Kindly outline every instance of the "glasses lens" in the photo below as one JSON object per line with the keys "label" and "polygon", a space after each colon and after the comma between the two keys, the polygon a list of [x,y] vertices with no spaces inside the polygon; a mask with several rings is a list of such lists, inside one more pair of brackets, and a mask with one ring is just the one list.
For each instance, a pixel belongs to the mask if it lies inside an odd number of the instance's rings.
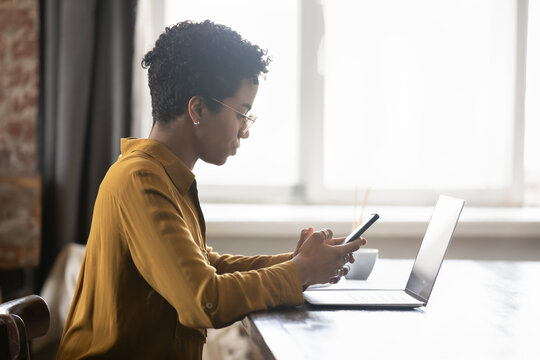
{"label": "glasses lens", "polygon": [[244,118],[244,128],[242,132],[242,135],[245,135],[253,124],[254,122],[254,117],[253,115],[249,115]]}
{"label": "glasses lens", "polygon": [[247,131],[254,123],[257,117],[254,115],[253,114],[249,114],[245,119],[245,125],[246,123],[245,131]]}

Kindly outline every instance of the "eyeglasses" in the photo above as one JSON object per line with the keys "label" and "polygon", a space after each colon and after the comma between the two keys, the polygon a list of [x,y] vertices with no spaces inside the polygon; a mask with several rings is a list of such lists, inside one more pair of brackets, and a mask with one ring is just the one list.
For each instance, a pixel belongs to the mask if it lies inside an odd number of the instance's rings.
{"label": "eyeglasses", "polygon": [[233,111],[242,117],[242,119],[244,122],[244,128],[242,132],[242,135],[246,134],[257,118],[257,116],[251,113],[249,114],[244,114],[240,112],[232,107],[214,98],[212,98],[212,100],[220,104]]}

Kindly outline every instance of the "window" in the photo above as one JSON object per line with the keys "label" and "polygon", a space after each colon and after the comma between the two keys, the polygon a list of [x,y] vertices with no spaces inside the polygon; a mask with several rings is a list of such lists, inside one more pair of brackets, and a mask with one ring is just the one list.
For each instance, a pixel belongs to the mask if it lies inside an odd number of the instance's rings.
{"label": "window", "polygon": [[269,72],[259,89],[253,111],[258,117],[258,121],[250,130],[250,140],[241,142],[241,147],[237,156],[229,158],[226,166],[218,167],[199,161],[195,170],[200,185],[277,186],[291,186],[299,180],[295,170],[298,157],[295,144],[298,133],[296,119],[297,115],[296,82],[298,66],[296,52],[297,52],[296,29],[298,16],[296,2],[288,0],[273,1],[271,7],[267,1],[258,0],[210,1],[186,1],[166,0],[166,24],[172,24],[188,19],[195,21],[203,21],[207,19],[229,26],[253,43],[268,49],[273,59]]}
{"label": "window", "polygon": [[[161,0],[163,10],[159,10],[164,26],[188,19],[196,21],[208,19],[228,25],[252,42],[268,49],[273,59],[267,78],[263,80],[253,110],[259,117],[248,140],[244,140],[238,154],[221,167],[198,163],[195,170],[204,201],[217,201],[331,203],[353,204],[356,193],[370,189],[370,203],[417,205],[432,202],[440,192],[464,197],[471,205],[508,205],[524,203],[531,189],[540,189],[539,141],[534,138],[540,132],[538,103],[529,99],[539,97],[538,71],[539,51],[538,3],[521,0],[509,1],[391,0],[369,1],[347,0],[282,0],[269,3],[261,0],[203,1],[196,2]],[[527,72],[528,95],[525,103],[525,68]]]}
{"label": "window", "polygon": [[526,101],[525,116],[526,120],[525,127],[525,181],[526,187],[529,196],[524,200],[532,202],[540,203],[540,100],[540,1],[530,1],[528,12],[529,15],[527,39],[527,62]]}

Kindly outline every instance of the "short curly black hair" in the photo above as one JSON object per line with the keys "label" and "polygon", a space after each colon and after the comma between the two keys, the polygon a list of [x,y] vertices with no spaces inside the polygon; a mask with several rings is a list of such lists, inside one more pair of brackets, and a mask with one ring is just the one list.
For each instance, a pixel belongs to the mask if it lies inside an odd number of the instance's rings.
{"label": "short curly black hair", "polygon": [[158,121],[166,124],[186,112],[189,100],[194,96],[201,96],[211,111],[217,111],[221,105],[209,100],[213,98],[220,100],[234,95],[239,89],[242,79],[251,78],[258,84],[258,76],[267,72],[267,67],[270,61],[266,51],[244,39],[236,32],[225,26],[207,20],[200,23],[185,21],[165,29],[156,42],[154,48],[145,55],[142,61],[142,66],[147,69],[152,102],[152,114],[154,123]]}

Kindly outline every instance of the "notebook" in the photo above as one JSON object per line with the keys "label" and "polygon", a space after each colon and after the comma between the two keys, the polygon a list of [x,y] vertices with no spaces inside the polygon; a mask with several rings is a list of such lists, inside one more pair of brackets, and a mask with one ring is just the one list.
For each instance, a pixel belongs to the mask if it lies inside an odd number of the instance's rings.
{"label": "notebook", "polygon": [[427,305],[432,289],[445,256],[464,204],[464,200],[441,195],[438,200],[412,269],[405,289],[356,289],[352,290],[328,289],[319,289],[315,291],[304,291],[304,298],[308,303],[318,306],[377,307],[394,307],[413,308]]}

